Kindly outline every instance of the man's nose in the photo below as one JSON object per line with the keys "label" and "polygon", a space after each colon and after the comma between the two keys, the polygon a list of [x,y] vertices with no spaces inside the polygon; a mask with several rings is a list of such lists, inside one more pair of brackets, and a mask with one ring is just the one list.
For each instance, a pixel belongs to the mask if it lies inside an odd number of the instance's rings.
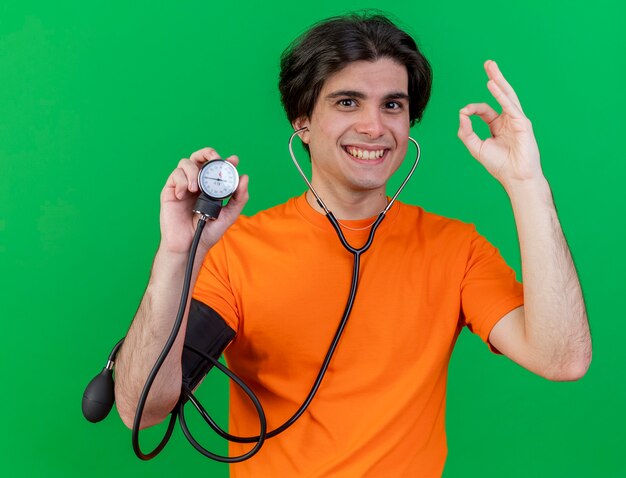
{"label": "man's nose", "polygon": [[372,107],[370,108],[364,108],[360,113],[356,127],[357,132],[360,134],[364,134],[372,138],[377,138],[383,135],[385,127],[381,109],[377,107]]}

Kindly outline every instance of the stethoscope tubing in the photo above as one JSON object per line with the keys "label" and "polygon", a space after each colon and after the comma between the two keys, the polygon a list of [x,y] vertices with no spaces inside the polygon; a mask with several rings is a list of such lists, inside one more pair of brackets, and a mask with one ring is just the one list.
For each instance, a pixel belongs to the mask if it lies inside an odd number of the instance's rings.
{"label": "stethoscope tubing", "polygon": [[[135,454],[143,460],[149,460],[158,454],[169,440],[177,417],[179,418],[184,435],[198,451],[208,457],[221,462],[235,463],[249,458],[259,450],[266,439],[274,437],[293,425],[309,406],[319,389],[344,331],[353,307],[359,285],[360,263],[361,255],[369,249],[372,244],[376,231],[399,195],[413,174],[419,162],[421,154],[420,146],[413,138],[409,137],[417,149],[415,161],[405,179],[371,226],[367,241],[360,248],[355,248],[347,241],[338,221],[325,204],[304,173],[297,160],[293,151],[293,139],[307,128],[301,128],[292,134],[289,141],[289,150],[294,164],[331,224],[344,248],[353,255],[353,265],[349,295],[340,321],[316,378],[306,398],[296,412],[284,423],[270,432],[266,431],[266,422],[264,413],[260,403],[252,391],[235,375],[212,358],[194,350],[212,363],[238,383],[251,398],[260,418],[260,432],[258,436],[238,437],[230,434],[221,429],[211,418],[190,390],[183,389],[181,399],[173,411],[164,437],[152,452],[142,453],[139,444],[139,436],[140,422],[147,397],[156,376],[170,350],[179,331],[189,292],[191,271],[200,236],[206,220],[200,219],[190,252],[178,314],[173,329],[146,382],[139,400],[133,424],[132,441]],[[187,426],[184,414],[184,399],[189,399],[208,424],[222,437],[234,442],[256,444],[248,453],[235,457],[226,457],[212,453],[203,448],[193,437]],[[107,368],[113,366],[115,356],[123,341],[123,338],[114,348],[109,357]]]}
{"label": "stethoscope tubing", "polygon": [[[301,128],[292,134],[289,141],[289,150],[293,161],[309,189],[314,195],[321,208],[325,211],[326,216],[337,234],[344,248],[353,255],[354,260],[352,273],[350,290],[344,311],[340,322],[323,361],[317,376],[309,393],[297,411],[282,425],[267,433],[266,438],[271,438],[281,433],[291,426],[306,410],[316,394],[320,386],[346,326],[354,304],[359,283],[360,265],[360,256],[369,249],[373,242],[375,234],[384,217],[408,182],[415,170],[420,160],[421,152],[419,145],[413,138],[408,137],[415,145],[417,149],[416,157],[409,172],[385,208],[381,211],[372,225],[366,242],[360,248],[355,248],[347,241],[339,223],[333,214],[327,207],[304,173],[297,160],[293,151],[293,139],[307,128]],[[259,437],[234,437],[233,441],[245,443],[257,441]]]}

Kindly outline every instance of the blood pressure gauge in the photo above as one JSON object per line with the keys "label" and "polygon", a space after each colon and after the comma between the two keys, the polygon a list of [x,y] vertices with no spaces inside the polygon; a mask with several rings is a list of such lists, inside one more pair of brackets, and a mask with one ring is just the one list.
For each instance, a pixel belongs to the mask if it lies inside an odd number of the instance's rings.
{"label": "blood pressure gauge", "polygon": [[229,162],[222,160],[213,160],[204,164],[199,173],[198,178],[198,184],[203,193],[209,197],[215,199],[225,199],[234,193],[238,185],[239,177],[236,168]]}
{"label": "blood pressure gauge", "polygon": [[223,200],[231,196],[237,188],[239,181],[239,176],[235,167],[230,163],[224,160],[219,159],[207,162],[202,167],[198,175],[198,184],[201,192],[193,211],[199,213],[213,220],[217,218],[221,209]]}

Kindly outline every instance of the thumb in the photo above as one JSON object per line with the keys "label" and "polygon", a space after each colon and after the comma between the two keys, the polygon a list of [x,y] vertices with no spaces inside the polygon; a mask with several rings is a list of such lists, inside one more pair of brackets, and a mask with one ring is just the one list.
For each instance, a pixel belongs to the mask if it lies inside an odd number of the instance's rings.
{"label": "thumb", "polygon": [[217,243],[226,231],[238,218],[249,198],[248,191],[248,176],[242,175],[236,191],[227,204],[221,210],[218,219],[214,221],[208,221],[207,225],[204,230],[202,241],[207,250]]}
{"label": "thumb", "polygon": [[248,175],[241,175],[237,189],[226,205],[222,210],[221,215],[224,215],[224,219],[229,226],[234,222],[241,213],[245,205],[249,199],[249,194],[248,189],[249,179]]}

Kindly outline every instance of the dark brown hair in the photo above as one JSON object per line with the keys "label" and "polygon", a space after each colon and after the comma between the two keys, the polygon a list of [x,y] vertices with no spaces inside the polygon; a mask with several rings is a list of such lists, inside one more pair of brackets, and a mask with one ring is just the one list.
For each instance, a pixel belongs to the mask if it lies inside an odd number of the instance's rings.
{"label": "dark brown hair", "polygon": [[408,74],[409,114],[411,125],[420,121],[430,96],[432,77],[432,72],[428,62],[418,49],[414,39],[382,14],[354,13],[345,16],[335,17],[320,22],[295,40],[282,54],[279,87],[282,103],[290,123],[301,117],[310,117],[323,85],[327,79],[350,63],[357,61],[375,61],[381,58],[389,58],[405,66]]}

